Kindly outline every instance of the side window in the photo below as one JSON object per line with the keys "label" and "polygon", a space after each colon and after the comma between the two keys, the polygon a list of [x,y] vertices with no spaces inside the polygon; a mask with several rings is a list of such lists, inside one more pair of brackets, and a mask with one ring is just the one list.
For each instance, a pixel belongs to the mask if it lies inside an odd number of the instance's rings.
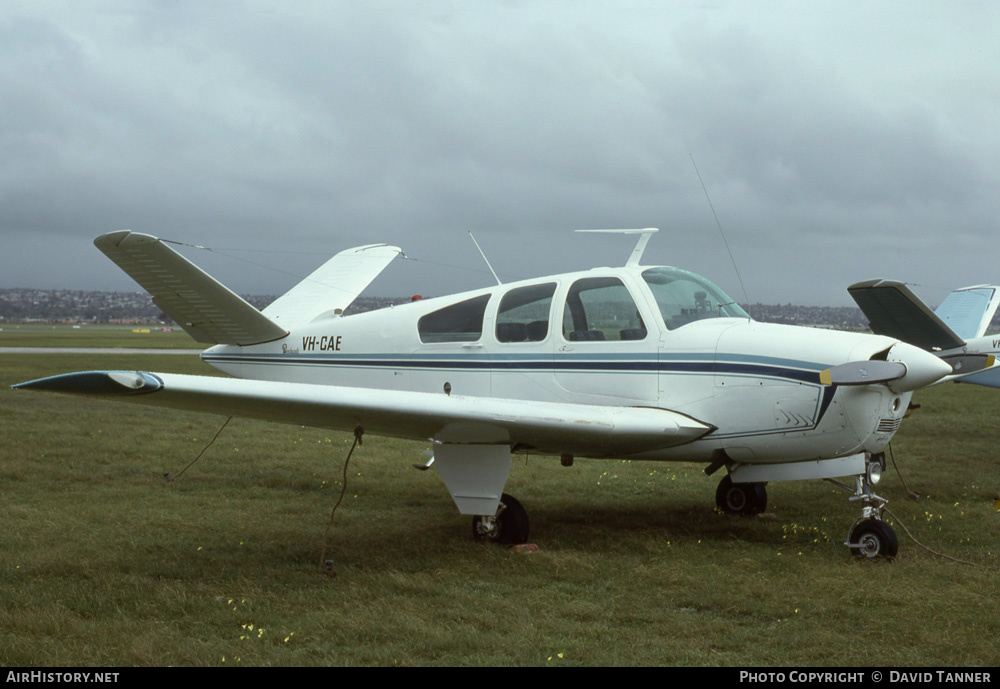
{"label": "side window", "polygon": [[583,278],[574,283],[568,292],[563,319],[563,337],[569,341],[608,341],[641,340],[646,338],[647,331],[635,304],[624,284],[617,278]]}
{"label": "side window", "polygon": [[496,336],[498,341],[503,343],[522,342],[538,342],[544,340],[548,334],[549,320],[552,299],[556,286],[554,282],[509,290],[502,298],[497,315]]}
{"label": "side window", "polygon": [[490,295],[486,294],[441,309],[421,317],[418,322],[418,331],[421,342],[426,343],[461,342],[473,342],[479,340],[482,334],[484,315]]}

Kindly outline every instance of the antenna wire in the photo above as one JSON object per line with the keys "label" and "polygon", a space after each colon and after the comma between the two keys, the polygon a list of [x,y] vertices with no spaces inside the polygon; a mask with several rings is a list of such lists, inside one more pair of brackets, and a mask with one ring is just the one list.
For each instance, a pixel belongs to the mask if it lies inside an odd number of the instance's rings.
{"label": "antenna wire", "polygon": [[725,246],[729,255],[737,277],[749,308],[750,303],[749,297],[728,242],[709,195],[696,164],[693,155],[689,153],[692,163],[694,167],[700,183],[702,187],[716,223],[722,237]]}

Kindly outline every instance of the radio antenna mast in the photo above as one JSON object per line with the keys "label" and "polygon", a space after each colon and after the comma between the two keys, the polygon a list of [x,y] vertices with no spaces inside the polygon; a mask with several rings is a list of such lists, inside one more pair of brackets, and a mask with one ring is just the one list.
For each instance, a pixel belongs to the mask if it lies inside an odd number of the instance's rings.
{"label": "radio antenna mast", "polygon": [[715,210],[706,187],[703,181],[694,159],[693,154],[689,154],[693,165],[706,197],[716,223],[730,258],[748,306],[749,307],[750,301],[735,260],[722,227]]}
{"label": "radio antenna mast", "polygon": [[494,278],[496,279],[498,286],[503,284],[497,275],[471,231],[469,231],[470,238],[471,238],[487,265]]}

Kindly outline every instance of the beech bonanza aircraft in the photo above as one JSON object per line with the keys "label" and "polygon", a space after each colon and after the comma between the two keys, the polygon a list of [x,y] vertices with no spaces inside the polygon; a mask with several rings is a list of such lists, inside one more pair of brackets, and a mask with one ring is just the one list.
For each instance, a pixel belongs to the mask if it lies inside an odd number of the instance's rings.
{"label": "beech bonanza aircraft", "polygon": [[901,282],[886,280],[872,280],[854,284],[847,289],[869,320],[873,332],[899,339],[934,353],[952,365],[955,372],[967,371],[968,375],[959,378],[957,382],[970,383],[992,387],[1000,387],[1000,367],[984,370],[989,357],[1000,354],[1000,335],[985,335],[986,331],[1000,303],[1000,286],[982,285],[955,290],[933,311]]}
{"label": "beech bonanza aircraft", "polygon": [[640,266],[642,254],[655,229],[614,231],[640,235],[627,264],[521,281],[354,315],[343,311],[401,251],[389,245],[366,245],[339,253],[262,312],[254,308],[156,237],[123,230],[98,237],[96,246],[154,296],[152,300],[199,342],[213,344],[201,358],[233,378],[127,371],[95,371],[66,374],[20,384],[18,388],[105,396],[136,403],[432,441],[434,464],[461,513],[473,517],[473,536],[511,545],[527,541],[528,514],[517,500],[503,492],[515,450],[558,455],[566,466],[576,457],[701,462],[709,474],[726,467],[716,493],[717,506],[726,513],[757,514],[766,508],[766,482],[854,476],[853,500],[861,501],[861,513],[848,530],[847,544],[859,557],[895,556],[898,539],[880,515],[886,501],[871,491],[885,465],[883,451],[899,427],[913,390],[994,366],[992,357],[962,358],[962,370],[903,337],[839,332],[755,322],[730,298],[705,278],[678,268]]}

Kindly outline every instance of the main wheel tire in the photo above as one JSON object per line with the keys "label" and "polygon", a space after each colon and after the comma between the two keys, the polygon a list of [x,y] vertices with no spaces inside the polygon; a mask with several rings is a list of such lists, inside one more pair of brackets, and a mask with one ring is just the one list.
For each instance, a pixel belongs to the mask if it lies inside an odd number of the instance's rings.
{"label": "main wheel tire", "polygon": [[719,483],[716,494],[717,507],[726,514],[737,514],[748,516],[759,514],[766,509],[767,499],[765,484],[761,483],[734,483],[728,474]]}
{"label": "main wheel tire", "polygon": [[852,531],[850,538],[851,548],[855,556],[870,559],[878,557],[894,558],[898,551],[898,539],[893,529],[882,521],[877,519],[868,519],[858,524]]}
{"label": "main wheel tire", "polygon": [[474,540],[488,541],[504,545],[519,545],[527,542],[529,535],[529,523],[526,511],[519,501],[504,492],[501,497],[496,515],[491,521],[479,516],[473,517],[472,530]]}

